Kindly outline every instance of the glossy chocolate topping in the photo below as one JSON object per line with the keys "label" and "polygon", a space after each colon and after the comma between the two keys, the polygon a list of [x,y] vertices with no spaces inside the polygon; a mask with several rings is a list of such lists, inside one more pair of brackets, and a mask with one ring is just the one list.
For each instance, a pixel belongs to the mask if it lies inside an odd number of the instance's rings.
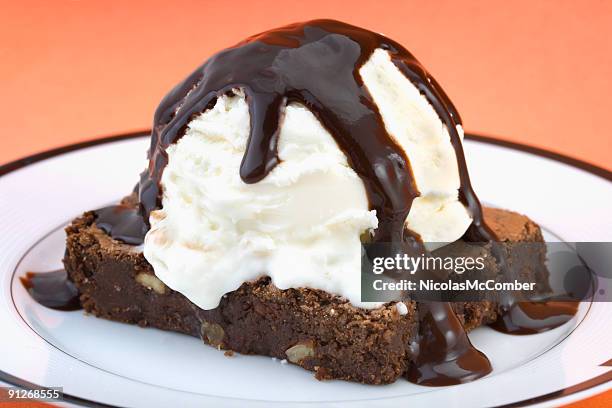
{"label": "glossy chocolate topping", "polygon": [[556,328],[568,322],[577,312],[579,302],[567,300],[565,301],[556,300],[533,302],[528,301],[520,302],[515,302],[501,306],[502,310],[497,321],[490,326],[498,331],[510,334],[516,334],[520,335],[529,334],[535,334]]}
{"label": "glossy chocolate topping", "polygon": [[20,281],[34,299],[40,304],[48,308],[65,311],[81,310],[81,305],[79,299],[79,293],[75,285],[68,278],[67,272],[63,269],[50,272],[27,272],[24,277],[20,277]]}
{"label": "glossy chocolate topping", "polygon": [[448,302],[421,302],[419,306],[419,338],[414,360],[410,362],[408,369],[405,375],[408,380],[416,384],[432,386],[441,386],[459,384],[477,379],[491,372],[492,368],[489,361],[485,355],[473,347],[463,327]]}
{"label": "glossy chocolate topping", "polygon": [[104,207],[94,211],[96,218],[96,225],[112,238],[130,245],[139,245],[143,244],[148,227],[138,210],[131,206],[120,204]]}

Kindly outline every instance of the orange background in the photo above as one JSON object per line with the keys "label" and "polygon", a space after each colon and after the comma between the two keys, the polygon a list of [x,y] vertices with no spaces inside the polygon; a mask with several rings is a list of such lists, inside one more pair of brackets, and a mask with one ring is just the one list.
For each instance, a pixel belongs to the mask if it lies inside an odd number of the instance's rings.
{"label": "orange background", "polygon": [[[216,50],[232,45],[248,35],[291,22],[323,17],[336,18],[380,32],[401,42],[418,57],[443,86],[462,114],[466,129],[553,150],[611,169],[610,124],[612,113],[612,1],[445,1],[321,0],[271,2],[263,0],[167,1],[4,1],[0,2],[0,127],[1,131],[0,163],[60,145],[111,134],[149,127],[155,107],[166,91]],[[612,401],[612,392],[589,401],[588,407]]]}

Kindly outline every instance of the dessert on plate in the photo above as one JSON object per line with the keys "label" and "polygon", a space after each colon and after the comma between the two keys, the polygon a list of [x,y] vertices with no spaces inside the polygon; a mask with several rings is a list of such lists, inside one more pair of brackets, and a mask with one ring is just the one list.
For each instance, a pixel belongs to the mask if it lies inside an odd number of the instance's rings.
{"label": "dessert on plate", "polygon": [[[482,207],[470,183],[462,144],[463,134],[460,116],[438,83],[404,47],[380,34],[333,20],[314,20],[263,32],[214,55],[165,96],[155,114],[148,157],[149,163],[134,191],[113,206],[87,212],[68,225],[64,267],[85,311],[101,318],[186,333],[222,350],[275,357],[314,371],[317,379],[341,379],[373,384],[391,383],[402,377],[423,386],[456,384],[480,378],[492,370],[487,357],[471,345],[466,332],[485,324],[507,332],[539,332],[570,319],[572,312],[552,305],[496,301],[437,302],[409,300],[369,303],[361,300],[361,256],[364,243],[386,243],[392,254],[412,254],[434,250],[439,243],[486,243],[480,247],[490,276],[498,276],[507,263],[497,248],[513,242],[544,242],[539,226],[525,216],[506,210]],[[536,246],[522,256],[520,274],[547,285],[544,246]],[[568,317],[550,325],[542,316],[555,314]]]}

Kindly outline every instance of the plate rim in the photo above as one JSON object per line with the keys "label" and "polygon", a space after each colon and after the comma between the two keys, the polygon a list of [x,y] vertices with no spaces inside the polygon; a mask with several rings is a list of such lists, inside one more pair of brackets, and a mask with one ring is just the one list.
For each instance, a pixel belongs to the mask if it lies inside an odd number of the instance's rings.
{"label": "plate rim", "polygon": [[[481,143],[490,144],[525,152],[538,156],[543,157],[575,167],[602,178],[608,181],[612,181],[612,171],[608,170],[601,166],[561,153],[527,144],[507,140],[493,136],[489,136],[476,132],[465,132],[465,139]],[[147,136],[151,133],[151,129],[142,129],[124,133],[119,133],[65,145],[43,151],[4,163],[0,167],[0,177],[19,169],[27,166],[59,155],[86,148],[113,142]]]}
{"label": "plate rim", "polygon": [[[537,156],[560,162],[612,182],[612,172],[600,166],[564,154],[522,143],[514,142],[491,136],[466,131],[465,138],[471,141],[504,147],[510,149],[525,152]],[[46,150],[8,162],[0,166],[0,177],[41,161],[72,152],[99,145],[143,137],[150,135],[150,129],[145,129],[124,133],[119,133],[80,142],[69,144]],[[590,390],[612,381],[612,370],[577,384],[542,395],[500,406],[506,408],[537,404],[574,396],[578,393]],[[44,389],[44,387],[12,375],[0,369],[0,381],[15,386],[23,388]],[[113,408],[118,406],[101,403],[97,401],[86,399],[68,394],[63,394],[64,402],[91,407],[109,407]],[[600,364],[603,366],[612,365],[612,360]]]}

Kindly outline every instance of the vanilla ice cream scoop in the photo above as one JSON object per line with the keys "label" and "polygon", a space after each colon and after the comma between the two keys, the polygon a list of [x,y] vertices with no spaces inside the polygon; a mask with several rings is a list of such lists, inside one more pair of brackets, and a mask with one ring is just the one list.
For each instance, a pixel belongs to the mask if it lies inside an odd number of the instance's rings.
{"label": "vanilla ice cream scoop", "polygon": [[470,185],[462,148],[463,131],[457,113],[443,91],[414,58],[398,44],[378,34],[335,21],[319,20],[262,33],[213,56],[165,98],[156,112],[148,170],[143,173],[139,189],[140,204],[151,225],[144,242],[144,255],[164,283],[204,309],[216,308],[223,295],[238,288],[241,284],[267,275],[279,289],[306,287],[323,290],[347,298],[353,305],[368,308],[380,304],[360,302],[361,235],[368,233],[374,242],[388,242],[407,251],[416,246],[455,241],[468,232],[474,238],[490,239],[488,228],[484,227],[479,203]]}

